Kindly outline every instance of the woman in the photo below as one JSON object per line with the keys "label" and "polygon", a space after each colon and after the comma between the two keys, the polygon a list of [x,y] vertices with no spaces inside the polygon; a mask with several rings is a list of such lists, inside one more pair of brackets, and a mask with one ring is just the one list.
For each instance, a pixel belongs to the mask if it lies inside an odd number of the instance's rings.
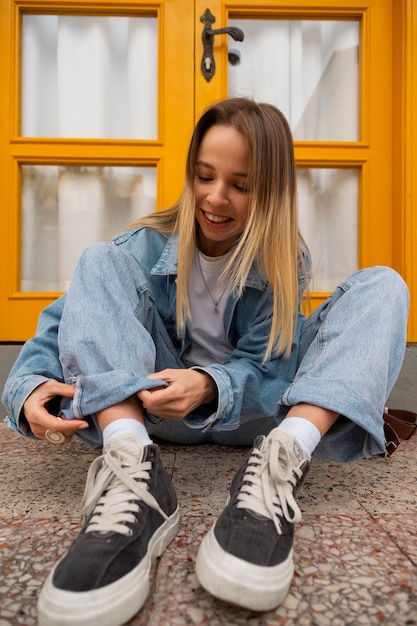
{"label": "woman", "polygon": [[229,503],[200,546],[196,571],[202,585],[215,596],[254,610],[269,610],[283,601],[293,577],[293,526],[302,517],[294,497],[307,472],[312,454],[344,462],[385,452],[382,412],[386,399],[398,375],[404,355],[408,299],[407,286],[393,270],[380,267],[359,271],[340,285],[324,305],[306,320],[298,308],[309,277],[309,258],[298,228],[295,169],[291,132],[284,117],[275,107],[238,97],[209,106],[195,127],[187,158],[185,186],[180,200],[172,208],[142,219],[108,243],[95,245],[82,254],[68,294],[47,308],[41,316],[36,337],[24,346],[7,382],[3,399],[11,415],[10,424],[23,434],[67,443],[74,433],[105,453],[90,468],[84,499],[85,524],[77,539],[46,581],[39,600],[39,624],[59,625],[64,610],[68,624],[122,624],[139,610],[148,595],[151,561],[162,553],[176,533],[178,521],[177,497],[151,436],[182,443],[254,444],[248,458],[232,482]]}

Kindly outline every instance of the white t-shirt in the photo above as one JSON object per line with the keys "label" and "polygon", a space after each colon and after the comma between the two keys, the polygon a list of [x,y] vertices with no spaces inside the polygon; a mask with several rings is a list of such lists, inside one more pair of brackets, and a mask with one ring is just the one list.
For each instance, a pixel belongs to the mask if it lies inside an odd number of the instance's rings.
{"label": "white t-shirt", "polygon": [[209,257],[196,250],[194,261],[190,274],[189,293],[190,299],[191,319],[187,321],[187,332],[191,339],[191,346],[182,357],[184,362],[188,366],[198,365],[203,366],[215,363],[225,363],[233,349],[231,345],[227,340],[224,324],[224,315],[226,306],[231,289],[224,281],[220,281],[220,275],[232,252],[220,257]]}

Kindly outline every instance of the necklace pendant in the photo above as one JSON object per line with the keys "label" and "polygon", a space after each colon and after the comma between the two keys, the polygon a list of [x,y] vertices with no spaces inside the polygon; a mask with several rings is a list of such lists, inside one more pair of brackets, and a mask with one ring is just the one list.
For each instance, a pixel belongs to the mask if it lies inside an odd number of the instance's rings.
{"label": "necklace pendant", "polygon": [[215,302],[213,310],[213,314],[216,315],[218,314],[218,302]]}

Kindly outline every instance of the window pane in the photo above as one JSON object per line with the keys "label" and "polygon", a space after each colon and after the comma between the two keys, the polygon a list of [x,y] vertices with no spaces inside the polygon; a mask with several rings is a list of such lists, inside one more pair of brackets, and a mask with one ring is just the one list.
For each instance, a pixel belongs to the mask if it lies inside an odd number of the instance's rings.
{"label": "window pane", "polygon": [[116,232],[137,218],[155,210],[156,200],[156,168],[99,167],[22,166],[22,225],[21,292],[43,292],[66,291],[81,252],[88,246],[98,241],[108,240]]}
{"label": "window pane", "polygon": [[42,137],[150,139],[157,139],[157,18],[147,17],[122,17],[34,15],[23,15],[22,76],[22,136]]}
{"label": "window pane", "polygon": [[300,216],[300,227],[311,253],[313,265],[313,280],[312,291],[321,292],[332,292],[341,281],[358,269],[358,214],[359,172],[355,169],[333,169],[325,168],[309,169],[299,168],[297,172]]}
{"label": "window pane", "polygon": [[243,42],[229,44],[236,55],[229,65],[229,96],[250,96],[258,100],[273,103],[286,115],[296,140],[321,141],[357,141],[359,136],[358,121],[358,99],[359,21],[346,21],[237,19],[229,21],[229,25],[240,27],[244,32],[245,37]]}

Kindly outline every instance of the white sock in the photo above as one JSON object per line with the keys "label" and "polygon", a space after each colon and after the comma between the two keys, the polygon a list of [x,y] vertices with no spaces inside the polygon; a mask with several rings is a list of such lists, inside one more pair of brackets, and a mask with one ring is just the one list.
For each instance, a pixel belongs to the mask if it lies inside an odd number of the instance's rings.
{"label": "white sock", "polygon": [[295,416],[286,418],[277,427],[285,430],[293,435],[301,447],[308,461],[311,461],[311,456],[321,439],[321,434],[317,427],[307,419]]}
{"label": "white sock", "polygon": [[149,445],[153,443],[149,436],[145,426],[140,422],[131,418],[123,418],[112,422],[105,427],[103,431],[103,448],[105,448],[113,437],[126,433],[135,433],[139,438],[144,446]]}

